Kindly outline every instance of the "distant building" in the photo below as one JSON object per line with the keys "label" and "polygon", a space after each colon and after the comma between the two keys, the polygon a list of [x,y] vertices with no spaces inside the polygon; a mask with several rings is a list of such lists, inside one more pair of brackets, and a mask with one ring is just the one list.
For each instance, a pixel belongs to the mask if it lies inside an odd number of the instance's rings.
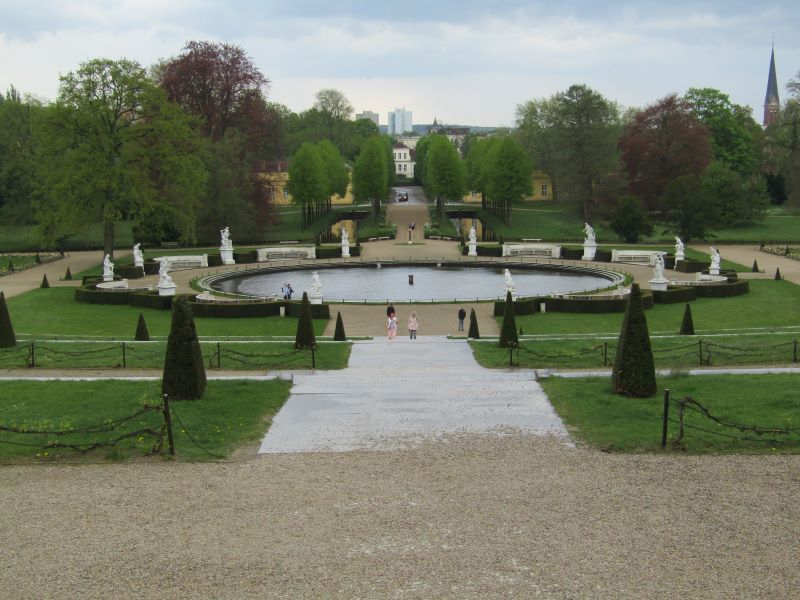
{"label": "distant building", "polygon": [[415,149],[417,144],[421,137],[415,136],[399,136],[396,138],[398,143],[402,144],[411,149]]}
{"label": "distant building", "polygon": [[393,146],[393,155],[396,174],[410,179],[414,179],[415,155],[415,150],[402,143],[395,143]]}
{"label": "distant building", "polygon": [[459,152],[459,153],[463,155],[463,144],[470,131],[469,127],[446,126],[438,124],[436,117],[428,132],[446,136]]}
{"label": "distant building", "polygon": [[[289,165],[289,161],[264,161],[259,166],[259,175],[265,186],[272,204],[278,206],[292,204],[293,200],[288,187],[289,177],[288,171]],[[353,204],[352,187],[349,183],[344,199],[337,194],[331,197],[332,204]]]}
{"label": "distant building", "polygon": [[380,127],[379,118],[379,114],[371,111],[366,110],[361,113],[357,113],[355,116],[355,120],[365,119],[370,120],[375,123],[376,126]]}
{"label": "distant building", "polygon": [[766,127],[777,121],[780,113],[780,105],[774,55],[774,46],[773,46],[771,55],[768,79],[764,108],[763,126]]}
{"label": "distant building", "polygon": [[412,112],[406,110],[397,108],[393,111],[388,113],[388,134],[394,136],[399,135],[405,132],[411,132],[413,127],[412,124]]}

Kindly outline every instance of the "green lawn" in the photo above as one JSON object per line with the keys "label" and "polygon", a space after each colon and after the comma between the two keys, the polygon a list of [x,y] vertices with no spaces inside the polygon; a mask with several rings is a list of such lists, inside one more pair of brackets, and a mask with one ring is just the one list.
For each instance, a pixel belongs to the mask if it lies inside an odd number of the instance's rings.
{"label": "green lawn", "polygon": [[[3,382],[3,401],[0,405],[0,426],[29,430],[71,430],[89,427],[133,414],[146,403],[155,404],[160,402],[160,382],[106,381],[85,382],[52,381],[48,382],[22,381]],[[288,397],[291,383],[281,380],[261,382],[228,380],[208,382],[207,392],[201,401],[172,402],[179,421],[173,418],[177,458],[191,460],[214,460],[189,439],[188,434],[213,455],[224,457],[243,445],[255,445],[263,436],[273,417]],[[81,456],[75,450],[34,447],[20,444],[44,446],[52,442],[82,444],[111,439],[125,433],[147,428],[159,429],[163,423],[161,411],[146,413],[127,423],[115,433],[86,433],[59,435],[19,434],[0,430],[0,461],[51,460]],[[91,451],[89,458],[123,459],[141,457],[153,447],[154,437],[141,435],[122,442],[115,447]]]}
{"label": "green lawn", "polygon": [[[74,300],[74,288],[59,287],[46,289],[36,289],[8,300],[8,305],[15,333],[35,337],[59,335],[80,336],[102,336],[107,338],[132,340],[135,333],[139,312],[143,313],[151,336],[165,336],[169,334],[171,311],[124,306],[100,305],[81,303]],[[256,318],[196,318],[195,322],[199,336],[221,338],[243,336],[295,336],[298,318],[277,316]],[[315,334],[321,336],[328,322],[324,319],[315,319],[314,324]]]}
{"label": "green lawn", "polygon": [[[800,374],[772,375],[678,376],[659,378],[659,389],[669,388],[672,392],[671,417],[677,419],[677,406],[674,401],[691,395],[714,415],[749,425],[779,428],[795,428],[795,434],[786,436],[774,434],[759,435],[719,425],[694,411],[686,411],[686,429],[682,449],[691,453],[796,452],[800,451]],[[611,393],[609,378],[573,379],[547,378],[540,381],[549,398],[575,439],[583,444],[608,451],[631,452],[660,452],[663,405],[663,391],[650,399],[630,399]],[[671,422],[669,426],[669,440],[677,436],[677,423]],[[699,427],[709,432],[699,431],[693,427]],[[784,443],[770,441],[783,439]]]}

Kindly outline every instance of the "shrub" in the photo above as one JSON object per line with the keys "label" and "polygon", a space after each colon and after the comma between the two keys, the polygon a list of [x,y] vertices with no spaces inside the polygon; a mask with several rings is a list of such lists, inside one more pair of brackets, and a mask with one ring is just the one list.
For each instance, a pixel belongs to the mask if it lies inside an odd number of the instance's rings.
{"label": "shrub", "polygon": [[73,278],[71,271],[69,266],[68,265],[64,278],[64,280],[69,281],[71,281]]}
{"label": "shrub", "polygon": [[631,397],[648,397],[654,395],[657,391],[654,364],[646,318],[642,304],[642,297],[638,284],[633,284],[628,299],[617,348],[612,374],[612,390],[618,394]]}
{"label": "shrub", "polygon": [[695,334],[692,315],[690,305],[686,303],[682,321],[679,331],[680,335],[693,335]]}
{"label": "shrub", "polygon": [[134,339],[137,341],[150,341],[149,332],[144,318],[143,313],[140,312],[138,319],[137,326]]}
{"label": "shrub", "polygon": [[15,268],[14,267],[13,260],[11,259],[9,259],[8,268],[7,266],[7,271],[10,273],[14,272]]}
{"label": "shrub", "polygon": [[194,400],[202,398],[206,385],[206,377],[203,359],[189,302],[187,296],[178,296],[173,303],[171,329],[167,344],[162,382],[162,393],[169,395],[170,399],[181,400]]}
{"label": "shrub", "polygon": [[504,314],[499,343],[499,347],[505,347],[516,346],[518,343],[518,338],[514,312],[513,299],[510,291],[507,291]]}
{"label": "shrub", "polygon": [[340,312],[337,312],[337,318],[335,328],[334,337],[334,341],[346,341],[346,335],[342,319]]}
{"label": "shrub", "polygon": [[636,243],[644,236],[649,235],[653,232],[653,227],[645,211],[642,203],[638,198],[632,197],[622,197],[617,200],[617,203],[612,213],[609,224],[612,230],[622,239],[628,243]]}
{"label": "shrub", "polygon": [[473,307],[470,312],[469,321],[468,338],[476,339],[480,338],[479,330],[477,318]]}
{"label": "shrub", "polygon": [[50,288],[50,286],[46,273],[44,273],[42,281],[40,285],[40,288],[45,289]]}
{"label": "shrub", "polygon": [[774,279],[780,281],[778,280],[782,280],[782,278],[779,267],[778,269],[777,267],[775,274]]}
{"label": "shrub", "polygon": [[0,347],[4,348],[13,347],[16,345],[16,339],[7,306],[4,294],[1,290],[0,293]]}
{"label": "shrub", "polygon": [[753,272],[759,272],[759,268],[757,262],[757,260],[754,260],[753,263],[751,270]]}
{"label": "shrub", "polygon": [[664,304],[669,304],[693,301],[697,299],[697,288],[692,286],[671,286],[666,290],[652,290],[653,299],[655,303]]}
{"label": "shrub", "polygon": [[300,315],[296,334],[295,345],[295,349],[311,349],[315,347],[316,343],[311,313],[310,304],[307,293],[305,291],[302,298]]}

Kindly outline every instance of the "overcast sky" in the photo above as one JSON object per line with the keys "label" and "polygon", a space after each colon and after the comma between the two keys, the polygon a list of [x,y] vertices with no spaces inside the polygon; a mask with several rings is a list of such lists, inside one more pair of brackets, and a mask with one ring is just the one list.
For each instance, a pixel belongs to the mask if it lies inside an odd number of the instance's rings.
{"label": "overcast sky", "polygon": [[76,69],[82,61],[96,57],[131,58],[145,65],[177,54],[187,40],[225,41],[242,46],[270,81],[269,98],[299,112],[312,106],[315,91],[329,86],[343,91],[357,111],[374,110],[385,125],[388,111],[400,106],[412,111],[414,123],[429,123],[435,117],[448,124],[513,125],[515,107],[528,99],[549,96],[576,83],[585,83],[624,106],[643,106],[672,92],[683,93],[690,87],[715,87],[729,94],[734,102],[754,107],[757,120],[761,121],[771,45],[774,35],[779,86],[783,101],[785,83],[800,71],[800,2],[724,0],[707,2],[593,1],[564,2],[448,0],[390,2],[339,0],[226,1],[196,0],[0,0],[0,91],[13,84],[20,90],[50,100],[57,95],[59,75]]}

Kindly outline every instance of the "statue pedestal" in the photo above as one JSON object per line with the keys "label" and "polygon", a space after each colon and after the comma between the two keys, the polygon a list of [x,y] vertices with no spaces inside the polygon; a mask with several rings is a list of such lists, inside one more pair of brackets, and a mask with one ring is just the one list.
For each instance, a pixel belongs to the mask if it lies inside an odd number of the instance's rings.
{"label": "statue pedestal", "polygon": [[235,261],[233,257],[233,250],[232,246],[220,246],[220,252],[221,260],[223,265],[234,265]]}
{"label": "statue pedestal", "polygon": [[471,241],[468,245],[469,250],[467,255],[470,256],[477,256],[476,243],[472,242]]}
{"label": "statue pedestal", "polygon": [[136,258],[134,261],[134,266],[140,268],[144,268],[144,260],[139,258]]}
{"label": "statue pedestal", "polygon": [[113,274],[108,274],[104,273],[103,276],[103,281],[105,282],[109,282],[113,281]]}
{"label": "statue pedestal", "polygon": [[685,260],[685,256],[684,252],[676,252],[675,257],[675,264],[676,262]]}
{"label": "statue pedestal", "polygon": [[650,289],[656,291],[667,291],[668,280],[662,277],[660,278],[654,278],[648,281],[650,285]]}
{"label": "statue pedestal", "polygon": [[322,304],[322,295],[320,294],[316,294],[313,293],[309,294],[309,300],[310,304]]}
{"label": "statue pedestal", "polygon": [[158,290],[159,296],[174,296],[176,291],[177,286],[173,284],[171,285],[166,285],[158,284]]}
{"label": "statue pedestal", "polygon": [[720,273],[720,271],[719,267],[711,267],[709,270],[709,274],[712,275],[717,275],[717,277]]}
{"label": "statue pedestal", "polygon": [[349,245],[344,245],[343,243],[342,248],[342,252],[341,254],[342,258],[350,258]]}
{"label": "statue pedestal", "polygon": [[590,261],[595,259],[595,256],[597,247],[597,243],[588,243],[584,242],[584,252],[581,260],[588,260]]}

